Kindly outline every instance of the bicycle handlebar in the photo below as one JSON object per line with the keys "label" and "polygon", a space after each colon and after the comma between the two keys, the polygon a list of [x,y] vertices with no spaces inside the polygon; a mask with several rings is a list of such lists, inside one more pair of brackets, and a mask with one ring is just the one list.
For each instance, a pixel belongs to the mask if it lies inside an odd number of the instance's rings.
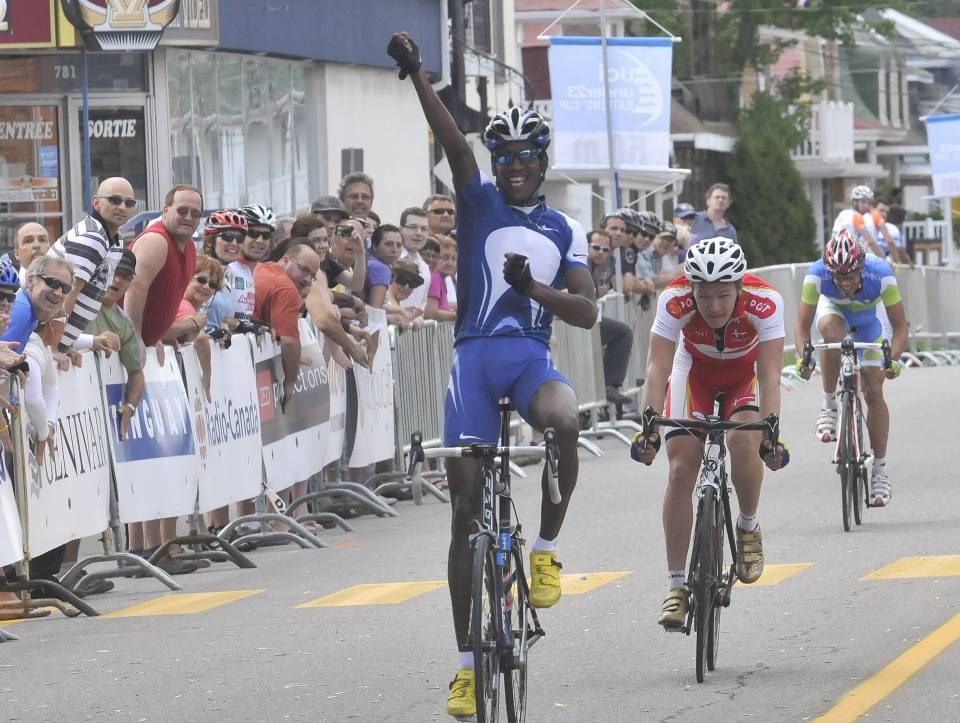
{"label": "bicycle handlebar", "polygon": [[840,342],[821,343],[813,344],[809,341],[805,344],[803,352],[803,361],[805,366],[809,366],[812,361],[812,354],[814,350],[838,350],[842,352],[851,353],[856,350],[881,350],[884,357],[883,364],[884,368],[889,368],[892,363],[890,343],[887,339],[883,339],[881,343],[871,342],[858,342],[847,336]]}
{"label": "bicycle handlebar", "polygon": [[656,414],[652,407],[647,407],[642,416],[643,437],[648,437],[653,431],[653,426],[664,426],[690,430],[695,429],[709,432],[716,430],[732,431],[736,430],[753,431],[766,431],[767,439],[775,445],[779,442],[779,419],[777,415],[771,413],[765,420],[754,422],[741,422],[730,420],[710,420],[662,417]]}
{"label": "bicycle handlebar", "polygon": [[554,504],[560,504],[562,497],[559,488],[557,459],[558,454],[555,431],[548,427],[544,432],[544,446],[511,446],[503,447],[492,444],[476,444],[453,447],[439,447],[424,449],[422,445],[422,433],[414,432],[411,436],[410,459],[406,480],[410,484],[419,470],[419,466],[427,459],[444,458],[467,458],[480,459],[490,457],[497,458],[503,453],[537,457],[546,460],[549,468],[548,483],[551,500]]}

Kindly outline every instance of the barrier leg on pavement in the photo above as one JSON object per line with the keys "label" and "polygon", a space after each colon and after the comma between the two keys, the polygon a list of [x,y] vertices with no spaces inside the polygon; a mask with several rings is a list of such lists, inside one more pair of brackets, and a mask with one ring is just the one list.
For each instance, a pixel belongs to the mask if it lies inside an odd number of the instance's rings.
{"label": "barrier leg on pavement", "polygon": [[2,629],[0,629],[0,643],[17,641],[19,639],[13,635]]}
{"label": "barrier leg on pavement", "polygon": [[[113,578],[142,577],[154,577],[170,589],[176,591],[181,590],[182,586],[171,578],[166,572],[139,556],[128,552],[120,552],[91,556],[73,565],[61,579],[61,585],[75,592],[83,592],[83,588],[88,585],[87,581],[91,581]],[[85,567],[100,562],[116,562],[118,566],[105,571],[94,572],[85,574]]]}
{"label": "barrier leg on pavement", "polygon": [[[21,579],[15,582],[8,581],[0,586],[0,591],[7,592],[23,592],[21,603],[13,602],[0,603],[0,609],[31,610],[46,607],[55,607],[66,616],[75,617],[81,614],[93,617],[100,615],[97,611],[72,592],[57,582],[49,580],[35,580]],[[40,598],[31,597],[30,591],[55,594],[55,598],[46,597]]]}
{"label": "barrier leg on pavement", "polygon": [[[393,497],[399,494],[410,493],[415,503],[420,506],[423,502],[423,492],[426,491],[445,504],[450,502],[449,496],[431,482],[429,478],[439,476],[435,473],[427,473],[419,475],[410,482],[406,482],[406,472],[388,472],[378,474],[371,477],[367,484],[374,485],[375,495]],[[440,477],[446,476],[440,473]]]}
{"label": "barrier leg on pavement", "polygon": [[[304,548],[326,548],[328,545],[292,518],[284,514],[274,513],[259,513],[237,517],[225,526],[218,536],[221,541],[230,540],[233,532],[241,525],[246,522],[279,522],[288,526],[291,531],[275,531],[246,534],[234,540],[234,547],[244,547],[271,542],[294,542]],[[151,558],[151,562],[162,557],[161,552],[165,554],[165,547],[173,542],[164,544]]]}
{"label": "barrier leg on pavement", "polygon": [[[338,526],[345,531],[353,531],[353,527],[340,516],[332,512],[325,511],[315,512],[311,513],[306,505],[313,501],[309,493],[292,501],[286,512],[300,523],[309,522],[318,522],[322,524],[327,523]],[[298,516],[293,513],[294,510],[302,504],[307,513]],[[316,479],[316,476],[310,479]]]}

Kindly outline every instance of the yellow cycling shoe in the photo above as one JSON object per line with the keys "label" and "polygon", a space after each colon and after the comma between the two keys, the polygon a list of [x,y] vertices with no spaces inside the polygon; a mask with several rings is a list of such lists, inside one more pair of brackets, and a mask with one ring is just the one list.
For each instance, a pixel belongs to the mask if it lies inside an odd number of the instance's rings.
{"label": "yellow cycling shoe", "polygon": [[746,584],[751,584],[760,578],[764,570],[764,560],[761,530],[759,526],[752,532],[744,530],[736,526],[737,552],[735,563],[736,572],[740,581]]}
{"label": "yellow cycling shoe", "polygon": [[448,715],[459,718],[476,717],[475,678],[474,670],[468,667],[458,670],[455,678],[450,684],[450,691],[447,703],[447,711]]}
{"label": "yellow cycling shoe", "polygon": [[546,608],[555,605],[561,597],[561,591],[559,571],[562,567],[561,563],[556,560],[556,553],[552,551],[531,551],[530,556],[531,584],[529,594],[530,605],[535,608]]}

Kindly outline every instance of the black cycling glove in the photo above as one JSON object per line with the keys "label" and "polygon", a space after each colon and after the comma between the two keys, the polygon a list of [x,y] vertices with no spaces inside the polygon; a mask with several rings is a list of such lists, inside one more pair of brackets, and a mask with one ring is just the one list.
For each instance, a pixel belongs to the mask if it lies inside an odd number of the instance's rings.
{"label": "black cycling glove", "polygon": [[516,292],[522,295],[527,295],[530,291],[534,282],[530,268],[528,257],[520,254],[513,254],[508,257],[505,263],[503,272],[504,278]]}
{"label": "black cycling glove", "polygon": [[405,79],[408,75],[412,75],[420,69],[422,62],[420,50],[414,41],[408,37],[406,39],[410,46],[409,51],[399,37],[393,37],[388,45],[387,52],[397,63],[400,70],[399,77],[401,80]]}

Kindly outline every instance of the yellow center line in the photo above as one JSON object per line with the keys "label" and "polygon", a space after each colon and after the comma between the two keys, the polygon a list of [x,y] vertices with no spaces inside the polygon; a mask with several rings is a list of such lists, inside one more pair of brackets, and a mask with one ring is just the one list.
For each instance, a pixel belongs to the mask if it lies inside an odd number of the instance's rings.
{"label": "yellow center line", "polygon": [[945,555],[943,556],[927,556],[905,557],[900,559],[861,578],[863,580],[904,579],[909,578],[960,576],[960,555]]}
{"label": "yellow center line", "polygon": [[756,582],[749,584],[743,584],[736,580],[738,589],[745,589],[768,586],[774,586],[813,566],[814,563],[795,563],[793,564],[765,564],[763,574]]}
{"label": "yellow center line", "polygon": [[576,595],[583,594],[631,574],[631,571],[613,571],[611,572],[560,574],[562,595]]}
{"label": "yellow center line", "polygon": [[832,708],[815,721],[819,723],[844,723],[856,720],[889,695],[943,651],[960,638],[960,614],[957,615],[907,650],[873,676],[859,685],[847,694]]}
{"label": "yellow center line", "polygon": [[377,584],[361,584],[350,587],[297,606],[299,608],[338,607],[345,606],[398,604],[423,594],[430,592],[446,585],[446,581],[426,581],[422,582],[401,582]]}

